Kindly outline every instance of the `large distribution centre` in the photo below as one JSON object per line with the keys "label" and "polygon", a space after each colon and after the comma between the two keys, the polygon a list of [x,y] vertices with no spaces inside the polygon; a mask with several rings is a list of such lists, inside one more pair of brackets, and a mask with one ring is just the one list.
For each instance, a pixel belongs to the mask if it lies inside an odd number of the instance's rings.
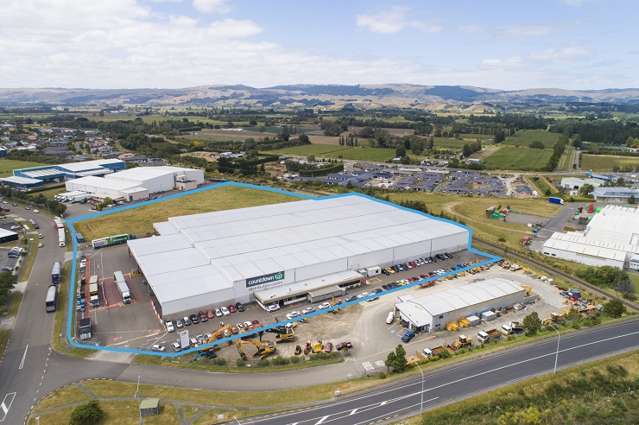
{"label": "large distribution centre", "polygon": [[256,301],[264,306],[275,303],[284,304],[303,301],[329,293],[339,293],[349,286],[358,284],[363,277],[355,271],[367,267],[391,265],[419,257],[463,250],[468,246],[469,234],[467,228],[357,195],[347,195],[341,197],[301,201],[176,217],[153,225],[159,236],[128,241],[128,247],[153,292],[156,307],[164,317],[180,313],[228,303]]}
{"label": "large distribution centre", "polygon": [[584,231],[556,232],[544,243],[542,252],[548,256],[560,258],[594,266],[610,266],[622,269],[627,268],[639,270],[639,210],[635,208],[609,205],[594,215]]}
{"label": "large distribution centre", "polygon": [[109,197],[113,199],[120,199],[128,201],[146,199],[152,194],[177,189],[184,190],[193,189],[204,182],[204,170],[169,166],[159,166],[157,167],[139,167],[108,174],[103,177],[90,176],[66,181],[66,187],[68,191],[89,193],[97,197]]}
{"label": "large distribution centre", "polygon": [[410,329],[431,332],[445,329],[447,324],[472,315],[479,315],[492,309],[506,308],[525,301],[526,290],[515,282],[499,278],[495,278],[473,283],[457,288],[453,288],[436,293],[429,293],[421,295],[400,295],[395,307],[399,312],[401,320],[408,323]]}

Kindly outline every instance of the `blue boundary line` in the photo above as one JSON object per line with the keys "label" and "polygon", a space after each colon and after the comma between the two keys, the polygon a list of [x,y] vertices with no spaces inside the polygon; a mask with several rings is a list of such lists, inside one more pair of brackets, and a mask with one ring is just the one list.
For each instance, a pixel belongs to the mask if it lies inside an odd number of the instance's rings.
{"label": "blue boundary line", "polygon": [[[453,275],[479,267],[491,265],[501,260],[502,258],[476,249],[472,246],[473,229],[465,225],[445,218],[435,216],[361,193],[355,192],[326,196],[314,196],[272,187],[231,181],[226,181],[205,186],[188,191],[168,195],[150,200],[78,216],[65,220],[72,240],[72,260],[68,304],[66,334],[67,343],[74,348],[97,350],[172,358],[194,353],[227,343],[231,343],[235,340],[294,322],[301,322],[306,319],[361,303],[429,282],[440,280]],[[486,259],[462,268],[448,271],[440,275],[417,280],[408,284],[377,293],[373,293],[353,301],[346,301],[322,310],[317,310],[295,318],[262,326],[251,331],[222,338],[212,343],[204,344],[178,352],[158,352],[137,348],[105,346],[97,344],[89,344],[80,342],[75,339],[75,327],[73,321],[75,310],[76,274],[78,248],[77,233],[74,224],[79,222],[180,198],[194,194],[222,188],[223,187],[234,187],[272,192],[300,199],[314,200],[319,201],[350,196],[357,196],[388,205],[406,211],[419,214],[429,218],[462,228],[468,232],[467,250]]]}

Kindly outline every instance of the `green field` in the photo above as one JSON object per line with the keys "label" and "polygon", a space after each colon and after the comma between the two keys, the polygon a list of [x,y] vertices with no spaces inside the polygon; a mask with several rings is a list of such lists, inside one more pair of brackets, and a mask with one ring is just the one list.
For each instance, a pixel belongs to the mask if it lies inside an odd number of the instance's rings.
{"label": "green field", "polygon": [[496,151],[483,160],[484,165],[489,169],[518,170],[525,170],[536,171],[543,170],[549,162],[553,152],[551,149],[534,149],[525,147],[507,146],[502,146]]}
{"label": "green field", "polygon": [[566,147],[558,163],[557,170],[568,171],[573,170],[573,166],[577,150],[572,146],[566,146]]}
{"label": "green field", "polygon": [[153,223],[167,220],[170,217],[176,216],[270,204],[295,200],[295,198],[272,192],[232,187],[223,187],[168,201],[122,212],[87,221],[76,223],[77,230],[88,240],[115,234],[130,233],[139,236],[145,236],[153,233]]}
{"label": "green field", "polygon": [[581,154],[581,163],[580,165],[582,170],[609,171],[616,169],[623,171],[635,171],[639,169],[639,157],[607,155],[603,155]]}
{"label": "green field", "polygon": [[41,163],[26,161],[15,160],[5,159],[0,159],[0,177],[5,177],[11,175],[14,169],[32,167],[46,165]]}
{"label": "green field", "polygon": [[348,146],[332,145],[313,144],[309,145],[298,146],[281,149],[265,151],[265,153],[273,153],[283,155],[313,156],[353,160],[363,160],[383,162],[394,158],[395,154],[395,150],[390,148],[349,147]]}
{"label": "green field", "polygon": [[507,137],[504,144],[510,145],[527,147],[532,141],[539,141],[543,143],[545,147],[551,147],[559,140],[560,134],[556,133],[552,133],[544,130],[519,130],[515,135]]}

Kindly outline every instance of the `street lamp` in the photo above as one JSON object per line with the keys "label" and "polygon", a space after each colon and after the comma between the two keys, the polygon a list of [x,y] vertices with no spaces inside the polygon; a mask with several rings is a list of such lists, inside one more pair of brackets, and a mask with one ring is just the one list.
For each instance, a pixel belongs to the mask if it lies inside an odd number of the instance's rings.
{"label": "street lamp", "polygon": [[421,378],[421,383],[420,402],[420,415],[423,411],[424,395],[424,376],[423,371],[419,363],[417,362],[416,364],[420,372]]}
{"label": "street lamp", "polygon": [[559,352],[560,344],[560,334],[559,330],[556,325],[555,325],[551,323],[550,326],[554,329],[557,334],[557,342],[554,365],[553,374],[556,374],[557,369]]}

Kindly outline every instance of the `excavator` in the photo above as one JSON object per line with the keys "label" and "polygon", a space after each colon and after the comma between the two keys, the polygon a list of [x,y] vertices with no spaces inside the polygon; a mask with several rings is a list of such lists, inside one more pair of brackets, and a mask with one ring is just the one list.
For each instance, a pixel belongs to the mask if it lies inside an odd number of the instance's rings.
{"label": "excavator", "polygon": [[276,352],[275,344],[271,341],[260,341],[255,339],[247,340],[240,340],[242,339],[234,341],[241,358],[246,361],[248,357],[246,353],[243,348],[244,345],[248,344],[252,345],[256,347],[256,351],[253,357],[260,357],[261,360]]}

